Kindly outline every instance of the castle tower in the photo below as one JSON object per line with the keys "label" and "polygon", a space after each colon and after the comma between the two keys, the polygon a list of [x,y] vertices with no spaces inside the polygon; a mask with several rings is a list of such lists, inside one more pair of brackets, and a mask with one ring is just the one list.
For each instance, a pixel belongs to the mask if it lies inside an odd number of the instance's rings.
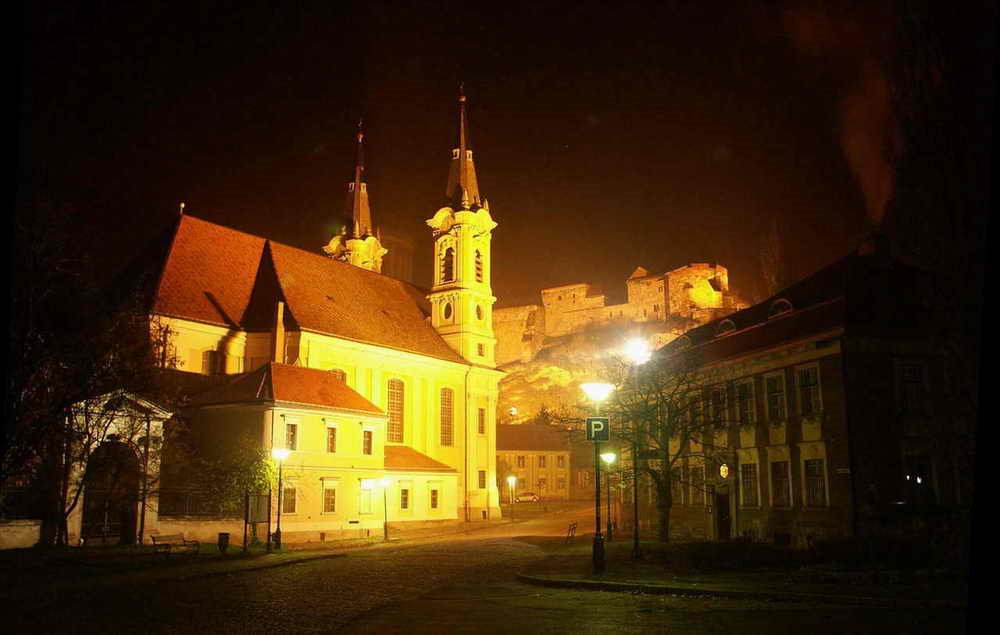
{"label": "castle tower", "polygon": [[357,136],[357,147],[354,180],[348,183],[343,225],[339,234],[334,236],[323,249],[331,257],[381,274],[382,259],[388,252],[381,244],[379,231],[374,228],[367,189],[367,185],[364,180],[364,134],[360,121]]}
{"label": "castle tower", "polygon": [[458,147],[453,149],[446,192],[446,202],[427,223],[433,229],[435,266],[433,286],[428,297],[432,307],[432,324],[453,349],[470,363],[495,368],[495,341],[492,314],[495,301],[491,286],[491,232],[497,225],[490,215],[488,201],[480,197],[472,151],[469,147],[465,95],[459,93],[459,130]]}

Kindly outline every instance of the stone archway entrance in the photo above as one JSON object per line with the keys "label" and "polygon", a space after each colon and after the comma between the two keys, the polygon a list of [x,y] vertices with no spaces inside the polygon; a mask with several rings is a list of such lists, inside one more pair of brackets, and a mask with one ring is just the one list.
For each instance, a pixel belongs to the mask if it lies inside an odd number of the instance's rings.
{"label": "stone archway entrance", "polygon": [[102,543],[135,544],[137,532],[139,493],[141,477],[140,460],[134,449],[124,443],[112,441],[103,443],[96,449],[89,460],[88,471],[84,482],[82,536],[85,541],[92,544],[98,540]]}

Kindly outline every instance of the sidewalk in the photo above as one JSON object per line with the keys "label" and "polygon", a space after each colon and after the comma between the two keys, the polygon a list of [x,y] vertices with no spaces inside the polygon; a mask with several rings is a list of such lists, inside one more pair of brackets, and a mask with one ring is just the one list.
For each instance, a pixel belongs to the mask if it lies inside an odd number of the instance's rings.
{"label": "sidewalk", "polygon": [[681,575],[669,573],[663,566],[647,558],[637,563],[630,558],[631,543],[615,542],[607,544],[607,566],[605,574],[595,575],[591,572],[592,534],[578,538],[574,545],[567,546],[517,576],[522,582],[544,586],[605,591],[678,595],[705,595],[775,601],[787,601],[897,608],[966,608],[965,596],[959,584],[948,580],[937,581],[932,590],[925,585],[836,583],[806,580],[794,570],[764,570],[741,572],[700,572]]}

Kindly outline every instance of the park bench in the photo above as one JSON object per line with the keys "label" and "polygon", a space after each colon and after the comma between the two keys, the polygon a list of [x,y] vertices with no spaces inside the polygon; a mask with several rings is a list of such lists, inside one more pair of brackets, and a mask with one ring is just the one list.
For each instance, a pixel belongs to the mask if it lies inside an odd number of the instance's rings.
{"label": "park bench", "polygon": [[199,541],[186,540],[182,533],[174,534],[152,535],[150,536],[157,553],[169,553],[174,549],[186,549],[196,553],[199,549]]}
{"label": "park bench", "polygon": [[567,535],[565,540],[565,544],[570,544],[575,537],[576,532],[577,528],[577,522],[575,521],[570,523],[568,527]]}

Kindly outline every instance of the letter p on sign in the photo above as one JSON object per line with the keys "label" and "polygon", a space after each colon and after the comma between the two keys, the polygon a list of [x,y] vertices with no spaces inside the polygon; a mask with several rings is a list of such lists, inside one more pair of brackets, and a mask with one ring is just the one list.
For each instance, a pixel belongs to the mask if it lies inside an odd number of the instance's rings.
{"label": "letter p on sign", "polygon": [[608,417],[588,417],[586,420],[586,439],[589,441],[610,441],[610,425]]}

